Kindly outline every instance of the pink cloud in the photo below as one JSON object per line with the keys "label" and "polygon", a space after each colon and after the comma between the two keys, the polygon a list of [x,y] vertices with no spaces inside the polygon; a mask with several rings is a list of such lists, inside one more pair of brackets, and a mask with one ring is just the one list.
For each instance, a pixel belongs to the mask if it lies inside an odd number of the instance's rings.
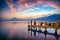
{"label": "pink cloud", "polygon": [[6,0],[6,2],[11,12],[15,12],[16,11],[12,2],[8,2],[8,0]]}
{"label": "pink cloud", "polygon": [[[38,9],[33,6],[38,5],[44,4],[45,6],[49,6],[55,8],[56,10],[60,10],[60,6],[59,6],[52,2],[43,0],[36,0],[36,2],[28,2],[28,0],[20,0],[16,2],[18,4],[18,8],[16,9],[20,10],[24,8],[26,8],[31,9],[29,8],[34,9]],[[14,4],[10,2],[7,1],[9,0],[6,0],[6,2],[8,5],[11,11],[11,12],[17,10],[14,8]]]}
{"label": "pink cloud", "polygon": [[[50,1],[40,0],[36,0],[36,3],[33,2],[29,3],[31,2],[27,3],[29,1],[26,0],[25,1],[20,1],[19,4],[20,2],[19,6],[18,4],[19,8],[25,8],[23,7],[30,8],[34,8],[34,6],[40,4],[40,5],[43,4],[47,6],[49,6],[55,8],[56,10],[60,10],[60,6],[59,6],[56,4]],[[25,2],[22,7],[21,5],[22,4],[20,3]]]}

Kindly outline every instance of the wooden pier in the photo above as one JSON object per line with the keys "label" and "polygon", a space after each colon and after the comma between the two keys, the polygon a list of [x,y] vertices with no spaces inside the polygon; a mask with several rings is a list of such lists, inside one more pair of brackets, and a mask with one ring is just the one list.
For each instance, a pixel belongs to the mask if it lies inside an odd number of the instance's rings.
{"label": "wooden pier", "polygon": [[[32,21],[31,19],[30,23],[28,20],[28,30],[39,31],[41,31],[40,28],[44,28],[46,30],[44,32],[46,33],[47,32],[47,28],[54,28],[55,30],[55,35],[57,35],[57,30],[59,30],[60,28],[60,22],[49,23],[47,22],[41,22],[37,23],[36,21]],[[37,26],[37,24],[38,24],[38,25]]]}

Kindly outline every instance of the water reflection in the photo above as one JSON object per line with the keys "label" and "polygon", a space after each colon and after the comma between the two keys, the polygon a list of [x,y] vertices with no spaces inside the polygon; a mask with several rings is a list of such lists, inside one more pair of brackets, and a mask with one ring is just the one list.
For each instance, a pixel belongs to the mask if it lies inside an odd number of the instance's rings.
{"label": "water reflection", "polygon": [[1,26],[0,27],[0,39],[3,40],[60,40],[60,37],[53,35],[51,35],[43,33],[33,31],[29,31],[28,28],[28,22],[26,21],[14,22],[8,21],[10,22],[0,22]]}
{"label": "water reflection", "polygon": [[[60,36],[56,35],[48,34],[49,33],[44,33],[33,31],[29,31],[28,29],[28,33],[29,35],[33,36],[34,34],[34,39],[40,40],[38,39],[44,40],[60,40],[59,37],[60,39]],[[33,32],[33,33],[32,34],[32,32]],[[31,34],[29,34],[29,33],[30,33]]]}

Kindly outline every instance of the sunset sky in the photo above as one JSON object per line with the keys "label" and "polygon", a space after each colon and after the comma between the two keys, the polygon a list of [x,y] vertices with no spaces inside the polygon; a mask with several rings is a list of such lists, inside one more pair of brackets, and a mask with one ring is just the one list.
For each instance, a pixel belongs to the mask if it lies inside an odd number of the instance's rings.
{"label": "sunset sky", "polygon": [[1,16],[0,18],[3,19],[10,19],[15,17],[19,19],[23,19],[34,18],[38,18],[51,15],[54,14],[60,14],[60,1],[58,0],[0,0],[0,8],[1,14],[0,12]]}

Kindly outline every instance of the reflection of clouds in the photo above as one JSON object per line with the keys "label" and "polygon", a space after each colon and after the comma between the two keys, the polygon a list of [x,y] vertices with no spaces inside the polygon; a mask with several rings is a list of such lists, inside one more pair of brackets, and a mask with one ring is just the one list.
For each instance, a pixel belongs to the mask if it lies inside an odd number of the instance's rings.
{"label": "reflection of clouds", "polygon": [[60,35],[60,28],[57,32],[58,35]]}
{"label": "reflection of clouds", "polygon": [[46,39],[49,40],[56,40],[55,36],[51,35],[46,35]]}
{"label": "reflection of clouds", "polygon": [[9,37],[12,37],[16,32],[19,33],[19,31],[21,36],[22,32],[25,36],[24,32],[25,33],[24,31],[26,31],[25,28],[26,25],[27,27],[27,23],[25,22],[19,22],[15,24],[11,22],[2,22],[1,25],[2,23],[2,27],[5,32],[6,32],[6,29],[8,31],[9,29]]}
{"label": "reflection of clouds", "polygon": [[[47,28],[47,32],[50,33],[54,34],[55,33],[55,29],[53,28]],[[52,33],[52,31],[53,31],[53,32]]]}
{"label": "reflection of clouds", "polygon": [[[30,35],[32,39],[35,39],[40,40],[38,39],[43,40],[55,40],[59,38],[60,37],[56,38],[56,36],[52,35],[46,34],[39,32],[41,33],[33,31],[30,32],[29,30],[29,37]],[[32,32],[32,36],[31,34]]]}
{"label": "reflection of clouds", "polygon": [[[6,34],[6,31],[9,31],[9,35],[8,33],[9,38],[11,38],[15,35],[16,35],[20,38],[21,37],[23,37],[27,39],[28,38],[35,39],[33,38],[37,39],[41,39],[44,40],[45,38],[45,34],[41,33],[38,35],[38,32],[34,32],[37,34],[35,34],[36,36],[34,38],[34,33],[32,31],[32,37],[31,35],[31,31],[30,31],[28,36],[27,25],[28,23],[25,21],[19,21],[17,22],[16,20],[16,23],[13,23],[13,21],[8,21],[10,22],[1,22],[2,25],[1,25],[3,29],[5,32]],[[55,40],[56,39],[55,36],[51,35],[46,35],[46,39],[49,40],[50,39],[51,40]]]}

